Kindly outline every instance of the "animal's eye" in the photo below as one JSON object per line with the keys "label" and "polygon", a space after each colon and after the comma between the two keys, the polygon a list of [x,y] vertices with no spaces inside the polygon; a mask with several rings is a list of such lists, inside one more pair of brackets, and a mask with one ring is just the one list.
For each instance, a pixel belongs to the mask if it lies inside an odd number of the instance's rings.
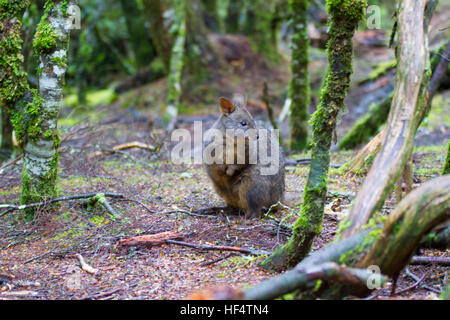
{"label": "animal's eye", "polygon": [[246,125],[247,127],[247,122],[246,121],[242,121],[240,124],[245,127]]}

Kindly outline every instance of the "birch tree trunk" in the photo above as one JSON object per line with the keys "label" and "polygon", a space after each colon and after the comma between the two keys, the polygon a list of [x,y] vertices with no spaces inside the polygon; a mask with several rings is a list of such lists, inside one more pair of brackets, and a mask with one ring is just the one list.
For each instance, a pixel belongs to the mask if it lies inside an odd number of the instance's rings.
{"label": "birch tree trunk", "polygon": [[367,223],[374,213],[379,210],[402,173],[404,167],[412,152],[414,136],[419,122],[419,116],[425,107],[425,94],[428,87],[430,75],[427,38],[424,28],[416,28],[423,25],[426,0],[402,0],[400,6],[398,14],[398,41],[399,45],[397,53],[398,57],[396,81],[392,104],[381,150],[375,160],[353,205],[347,218],[348,227],[342,232],[345,237],[354,233]]}
{"label": "birch tree trunk", "polygon": [[313,132],[312,159],[308,178],[303,195],[303,202],[299,217],[295,223],[292,236],[288,243],[277,249],[272,256],[265,260],[262,265],[267,268],[277,270],[294,266],[307,255],[311,248],[313,240],[321,231],[325,199],[327,191],[327,182],[330,157],[330,149],[332,138],[332,134],[336,124],[336,118],[343,105],[350,82],[350,78],[352,71],[353,45],[352,39],[359,22],[363,18],[364,10],[367,4],[365,0],[349,1],[334,0],[336,1],[328,1],[328,10],[331,22],[329,31],[330,37],[327,48],[329,65],[327,73],[321,93],[320,103],[312,117]]}
{"label": "birch tree trunk", "polygon": [[[56,196],[56,186],[58,167],[58,149],[60,141],[57,125],[58,113],[62,104],[64,80],[64,76],[67,68],[67,59],[70,29],[71,25],[67,12],[68,4],[72,5],[76,1],[54,1],[48,0],[45,5],[45,10],[37,29],[33,43],[34,49],[40,60],[38,71],[39,77],[39,94],[35,95],[32,103],[27,105],[26,112],[33,115],[36,120],[27,127],[24,160],[22,174],[22,192],[21,203],[25,204],[47,200]],[[26,213],[27,218],[32,218],[35,210],[30,208]]]}

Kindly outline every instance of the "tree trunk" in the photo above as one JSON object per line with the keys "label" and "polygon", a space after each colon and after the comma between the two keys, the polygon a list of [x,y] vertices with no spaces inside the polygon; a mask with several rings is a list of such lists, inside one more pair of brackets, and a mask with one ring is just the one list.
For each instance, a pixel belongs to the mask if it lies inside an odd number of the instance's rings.
{"label": "tree trunk", "polygon": [[[47,0],[45,7],[45,12],[38,26],[33,43],[35,51],[39,57],[40,63],[38,72],[39,76],[39,94],[35,94],[33,102],[27,105],[26,112],[35,116],[36,121],[28,126],[26,133],[27,138],[24,149],[25,153],[22,174],[22,188],[21,203],[25,204],[47,200],[56,196],[56,186],[58,167],[58,149],[60,140],[57,125],[58,113],[62,104],[64,80],[64,76],[67,68],[67,61],[70,27],[67,22],[67,4],[63,1],[55,1]],[[25,211],[28,218],[33,218],[34,208]],[[69,5],[74,5],[75,1],[69,1]]]}
{"label": "tree trunk", "polygon": [[10,120],[9,112],[5,108],[3,109],[0,108],[1,119],[0,128],[1,129],[0,134],[0,160],[9,158],[12,152],[13,148],[13,144],[12,137],[13,129]]}
{"label": "tree trunk", "polygon": [[391,110],[381,150],[374,161],[348,217],[349,225],[343,234],[347,236],[354,233],[367,223],[374,213],[379,210],[400,176],[404,167],[412,152],[414,136],[419,122],[419,116],[425,107],[425,95],[429,80],[429,71],[424,75],[427,66],[428,46],[426,35],[423,28],[417,28],[418,25],[423,25],[426,0],[402,0],[398,15],[398,41],[399,45],[396,81]]}
{"label": "tree trunk", "polygon": [[442,174],[445,175],[450,173],[450,138],[447,144],[447,154],[446,159],[444,164],[444,168]]}
{"label": "tree trunk", "polygon": [[28,89],[27,75],[23,68],[23,56],[21,52],[23,42],[21,36],[22,18],[25,11],[29,4],[29,1],[16,2],[12,3],[7,1],[0,3],[0,96],[1,130],[0,135],[1,141],[0,148],[1,150],[0,157],[4,156],[3,151],[12,150],[13,146],[12,141],[12,126],[14,122],[16,128],[16,132],[20,131],[21,124],[20,115],[16,113],[16,104]]}
{"label": "tree trunk", "polygon": [[143,2],[146,14],[150,23],[150,31],[152,40],[155,46],[156,50],[164,65],[168,74],[170,71],[171,42],[168,32],[164,25],[163,10],[160,0],[144,0]]}
{"label": "tree trunk", "polygon": [[303,203],[299,217],[294,226],[293,234],[289,242],[276,250],[274,254],[263,262],[264,267],[272,269],[279,269],[292,267],[306,256],[310,250],[314,237],[320,234],[327,188],[328,171],[330,159],[330,149],[333,131],[335,128],[337,115],[343,106],[345,97],[349,86],[352,69],[353,46],[352,41],[354,32],[363,16],[366,2],[362,0],[349,2],[345,1],[334,1],[328,3],[328,9],[331,19],[329,34],[330,38],[327,49],[329,65],[326,78],[321,93],[320,103],[312,117],[313,133],[312,159],[307,183],[303,195]]}
{"label": "tree trunk", "polygon": [[309,53],[309,42],[307,30],[307,18],[308,0],[291,0],[291,10],[293,14],[293,34],[291,38],[292,45],[291,62],[291,77],[288,94],[290,101],[290,114],[291,134],[290,149],[297,151],[301,151],[307,146],[308,134],[308,110],[310,98],[310,93],[308,69]]}
{"label": "tree trunk", "polygon": [[170,59],[170,70],[168,82],[168,92],[167,105],[163,120],[167,127],[168,131],[173,130],[178,113],[178,108],[182,91],[181,84],[181,80],[184,62],[186,34],[186,5],[185,0],[176,0],[174,4],[175,14],[175,22],[177,25],[177,32],[172,49],[172,53]]}

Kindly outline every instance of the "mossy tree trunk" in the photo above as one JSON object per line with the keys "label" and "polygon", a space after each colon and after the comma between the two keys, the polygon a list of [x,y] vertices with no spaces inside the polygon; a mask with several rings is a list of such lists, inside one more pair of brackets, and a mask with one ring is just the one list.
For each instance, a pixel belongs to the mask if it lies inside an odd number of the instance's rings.
{"label": "mossy tree trunk", "polygon": [[1,131],[0,132],[0,161],[3,159],[8,159],[12,153],[13,147],[13,143],[12,138],[13,130],[12,125],[10,121],[10,116],[6,109],[6,108],[2,110],[0,107],[0,122],[1,120],[0,127]]}
{"label": "mossy tree trunk", "polygon": [[353,47],[352,39],[359,22],[363,18],[364,10],[367,4],[364,0],[353,1],[329,0],[327,3],[330,16],[330,26],[329,33],[330,37],[327,47],[329,66],[323,86],[319,105],[311,120],[313,126],[312,159],[307,183],[303,195],[303,203],[299,217],[294,226],[293,234],[288,243],[278,248],[273,255],[263,262],[263,266],[273,269],[279,269],[292,267],[305,257],[311,249],[313,239],[320,233],[322,225],[324,205],[327,191],[327,181],[330,158],[330,147],[338,113],[342,109],[350,81],[352,70]]}
{"label": "mossy tree trunk", "polygon": [[144,8],[150,24],[150,31],[152,40],[155,46],[157,52],[164,65],[168,74],[170,72],[171,46],[172,46],[168,31],[165,27],[164,23],[163,12],[163,8],[161,0],[143,0]]}
{"label": "mossy tree trunk", "polygon": [[388,121],[383,140],[382,147],[373,164],[347,217],[349,226],[343,232],[344,236],[348,236],[358,231],[381,207],[401,175],[404,167],[412,152],[415,133],[419,123],[420,117],[426,106],[426,95],[431,73],[429,60],[427,36],[424,28],[417,28],[418,25],[423,25],[426,0],[402,0],[398,13],[398,36],[396,85]]}
{"label": "mossy tree trunk", "polygon": [[0,94],[1,132],[0,157],[9,155],[13,148],[12,139],[12,125],[11,121],[16,109],[16,103],[21,99],[25,92],[29,89],[27,81],[27,75],[23,68],[22,41],[21,36],[22,18],[25,11],[29,4],[29,1],[15,0],[17,1],[0,1]]}
{"label": "mossy tree trunk", "polygon": [[168,92],[167,105],[163,120],[169,131],[173,129],[175,124],[178,113],[178,108],[182,91],[181,84],[181,79],[183,70],[186,38],[186,5],[185,0],[176,0],[174,3],[176,29],[177,31],[175,36],[170,59],[170,71],[168,81]]}
{"label": "mossy tree trunk", "polygon": [[450,174],[450,140],[449,138],[447,145],[447,153],[444,165],[444,168],[442,173],[443,175]]}
{"label": "mossy tree trunk", "polygon": [[[40,63],[38,71],[39,77],[39,94],[35,94],[32,102],[27,104],[24,109],[26,115],[34,118],[33,122],[28,125],[24,134],[24,160],[22,174],[22,188],[21,203],[25,204],[47,200],[56,196],[56,185],[58,169],[58,149],[60,141],[57,125],[58,114],[61,106],[63,97],[64,77],[67,67],[67,62],[70,28],[67,17],[67,11],[68,5],[72,5],[76,1],[56,1],[48,0],[45,5],[45,10],[37,29],[33,42],[34,50],[39,57]],[[34,210],[30,209],[26,213],[28,218],[33,218]]]}
{"label": "mossy tree trunk", "polygon": [[309,54],[309,40],[307,30],[307,18],[308,0],[290,0],[292,15],[293,34],[291,40],[291,46],[292,50],[291,57],[291,78],[289,86],[288,94],[290,101],[290,114],[291,134],[290,149],[297,151],[302,151],[307,146],[308,136],[308,109],[310,98],[310,92],[308,68]]}

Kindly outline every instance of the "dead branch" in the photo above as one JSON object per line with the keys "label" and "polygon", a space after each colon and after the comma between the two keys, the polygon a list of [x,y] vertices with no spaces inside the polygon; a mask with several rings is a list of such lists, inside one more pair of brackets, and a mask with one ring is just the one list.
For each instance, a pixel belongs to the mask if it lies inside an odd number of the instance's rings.
{"label": "dead branch", "polygon": [[195,248],[201,250],[210,250],[229,251],[238,252],[246,254],[254,255],[259,256],[264,255],[268,255],[271,253],[266,251],[247,248],[228,246],[222,246],[206,245],[190,243],[180,241],[172,240],[167,240],[166,243],[174,244],[184,246]]}
{"label": "dead branch", "polygon": [[0,167],[0,172],[1,174],[2,170],[16,163],[23,157],[23,153],[19,155],[14,159],[10,161],[9,161]]}
{"label": "dead branch", "polygon": [[413,284],[410,286],[397,292],[393,291],[391,295],[398,294],[408,291],[415,288],[416,287],[425,279],[428,273],[427,271],[424,275]]}
{"label": "dead branch", "polygon": [[137,246],[154,246],[159,245],[165,243],[169,240],[181,239],[185,236],[177,231],[170,230],[172,231],[168,231],[160,233],[148,235],[143,235],[119,240],[118,246],[122,247]]}
{"label": "dead branch", "polygon": [[410,262],[411,265],[422,265],[437,264],[445,266],[450,266],[450,258],[448,257],[439,257],[417,256],[413,256]]}
{"label": "dead branch", "polygon": [[134,142],[123,143],[125,144],[120,144],[115,146],[111,149],[101,151],[97,151],[89,155],[88,158],[92,158],[104,155],[109,155],[114,153],[120,151],[133,148],[137,148],[150,151],[153,152],[157,150],[157,147],[137,141],[132,141]]}
{"label": "dead branch", "polygon": [[84,259],[81,254],[75,254],[76,257],[80,263],[82,270],[83,270],[91,274],[93,274],[97,273],[98,270],[89,265]]}
{"label": "dead branch", "polygon": [[85,199],[95,197],[99,195],[99,194],[103,194],[104,197],[117,198],[123,198],[123,194],[111,193],[88,193],[86,194],[80,194],[68,196],[60,197],[45,201],[41,202],[28,204],[24,205],[6,204],[0,204],[0,208],[5,208],[15,210],[20,210],[33,207],[40,207],[48,205],[54,203],[64,201],[76,200],[81,199]]}

